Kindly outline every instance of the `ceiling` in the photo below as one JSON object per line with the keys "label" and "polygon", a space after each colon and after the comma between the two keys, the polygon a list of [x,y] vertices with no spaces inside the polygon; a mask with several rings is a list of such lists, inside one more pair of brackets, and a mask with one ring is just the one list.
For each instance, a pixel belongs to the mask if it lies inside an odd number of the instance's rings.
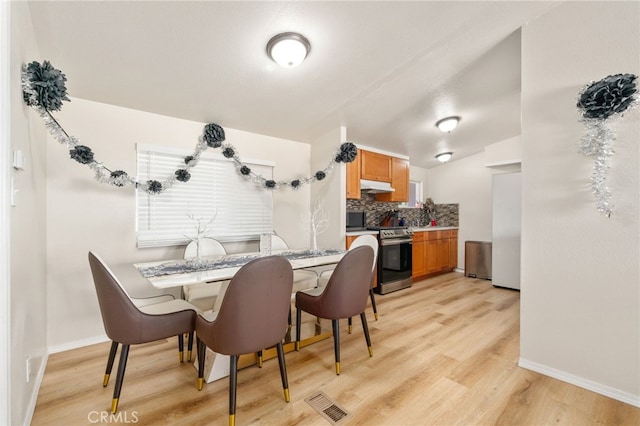
{"label": "ceiling", "polygon": [[[214,122],[226,127],[309,143],[340,126],[346,126],[349,141],[409,156],[413,165],[428,168],[438,165],[434,155],[444,151],[454,151],[454,160],[480,152],[485,146],[520,134],[520,27],[554,7],[555,3],[535,1],[361,2],[213,2],[87,1],[77,2],[29,2],[37,41],[42,57],[67,74],[67,89],[70,96],[201,122]],[[313,46],[304,64],[288,70],[278,66],[266,56],[265,45],[273,35],[287,31],[301,32]],[[463,117],[458,128],[448,135],[435,129],[435,121],[451,114]]]}

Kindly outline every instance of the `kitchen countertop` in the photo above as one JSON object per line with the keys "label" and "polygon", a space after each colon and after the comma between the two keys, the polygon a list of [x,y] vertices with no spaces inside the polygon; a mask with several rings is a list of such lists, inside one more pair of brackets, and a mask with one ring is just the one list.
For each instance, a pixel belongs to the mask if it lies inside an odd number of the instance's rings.
{"label": "kitchen countertop", "polygon": [[447,230],[458,229],[458,227],[443,227],[437,226],[433,227],[429,226],[427,227],[422,227],[408,228],[410,229],[414,232],[433,231],[443,230]]}

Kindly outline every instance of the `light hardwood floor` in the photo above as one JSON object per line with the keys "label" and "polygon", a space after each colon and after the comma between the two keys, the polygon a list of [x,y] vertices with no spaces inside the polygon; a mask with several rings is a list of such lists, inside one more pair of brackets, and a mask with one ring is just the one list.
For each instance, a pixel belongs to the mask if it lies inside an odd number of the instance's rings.
{"label": "light hardwood floor", "polygon": [[[374,351],[372,359],[368,355],[359,319],[354,317],[354,332],[348,335],[345,320],[341,326],[341,376],[335,376],[332,338],[286,354],[291,402],[284,402],[276,360],[266,361],[262,370],[254,366],[240,370],[238,377],[238,398],[236,425],[329,425],[327,421],[305,402],[305,398],[320,390],[351,414],[347,425],[599,425],[640,425],[640,409],[518,367],[519,345],[519,292],[494,288],[489,281],[466,278],[457,272],[415,283],[412,288],[376,297],[380,318],[376,323],[369,308],[367,313]],[[110,421],[146,425],[226,425],[228,410],[228,379],[205,384],[203,391],[196,391],[196,371],[191,365],[177,363],[176,338],[132,347],[119,406],[119,417]],[[101,387],[109,342],[50,356],[33,417],[33,425],[70,425],[93,424],[109,411],[116,368],[108,388]]]}

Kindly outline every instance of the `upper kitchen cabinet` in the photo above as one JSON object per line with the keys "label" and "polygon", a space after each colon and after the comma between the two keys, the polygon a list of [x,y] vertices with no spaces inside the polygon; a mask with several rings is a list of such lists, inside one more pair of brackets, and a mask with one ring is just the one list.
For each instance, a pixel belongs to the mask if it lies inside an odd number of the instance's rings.
{"label": "upper kitchen cabinet", "polygon": [[361,161],[360,165],[361,169],[361,179],[386,182],[392,182],[392,157],[382,154],[363,150],[358,157],[361,157]]}
{"label": "upper kitchen cabinet", "polygon": [[375,199],[378,201],[407,202],[409,198],[409,161],[404,159],[393,157],[386,157],[391,159],[391,185],[395,190],[394,192],[377,194]]}
{"label": "upper kitchen cabinet", "polygon": [[346,164],[346,199],[360,199],[361,197],[360,181],[361,177],[361,164],[362,150],[358,149],[357,151],[357,155],[354,161]]}

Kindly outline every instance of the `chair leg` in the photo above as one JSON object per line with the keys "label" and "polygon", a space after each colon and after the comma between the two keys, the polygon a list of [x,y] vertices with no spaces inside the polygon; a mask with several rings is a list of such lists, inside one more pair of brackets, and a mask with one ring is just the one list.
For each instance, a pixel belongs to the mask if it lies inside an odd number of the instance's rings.
{"label": "chair leg", "polygon": [[348,333],[351,334],[352,332],[352,319],[350,316],[348,319]]}
{"label": "chair leg", "polygon": [[284,353],[283,346],[282,342],[278,342],[277,347],[277,351],[280,370],[281,377],[285,400],[286,402],[290,402],[290,396],[289,392],[287,375],[286,368],[285,358]]}
{"label": "chair leg", "polygon": [[237,367],[238,355],[230,355],[229,390],[229,426],[234,426],[235,424],[236,398],[237,390]]}
{"label": "chair leg", "polygon": [[113,365],[115,358],[117,350],[119,344],[117,342],[113,341],[111,346],[107,364],[104,377],[103,380],[103,387],[106,387],[108,384]]}
{"label": "chair leg", "polygon": [[259,368],[262,368],[263,364],[263,351],[261,350],[257,352],[258,363],[257,364]]}
{"label": "chair leg", "polygon": [[335,365],[336,373],[338,375],[340,375],[340,350],[339,327],[339,323],[337,319],[333,319],[332,323],[334,342]]}
{"label": "chair leg", "polygon": [[129,349],[130,345],[123,344],[121,349],[121,353],[119,362],[118,369],[112,402],[111,413],[116,414],[119,400],[125,372]]}
{"label": "chair leg", "polygon": [[194,332],[192,330],[188,335],[188,344],[187,361],[190,362],[192,361],[192,352],[194,336]]}
{"label": "chair leg", "polygon": [[201,339],[197,338],[196,343],[198,363],[198,384],[197,386],[199,391],[203,389],[204,375],[204,371],[206,351],[206,346]]}
{"label": "chair leg", "polygon": [[372,287],[369,292],[370,292],[370,298],[372,306],[373,311],[374,313],[374,317],[377,322],[378,318],[378,314],[375,300],[374,291]]}
{"label": "chair leg", "polygon": [[184,355],[184,337],[182,333],[181,332],[178,336],[178,343],[179,355],[179,359],[180,363],[182,363],[184,359],[183,357]]}
{"label": "chair leg", "polygon": [[366,316],[364,312],[363,311],[360,315],[362,323],[366,341],[367,344],[370,357],[374,356],[373,355],[373,352],[367,323]]}
{"label": "chair leg", "polygon": [[296,330],[295,351],[299,351],[300,347],[300,343],[301,323],[301,313],[302,313],[300,308],[296,308]]}

